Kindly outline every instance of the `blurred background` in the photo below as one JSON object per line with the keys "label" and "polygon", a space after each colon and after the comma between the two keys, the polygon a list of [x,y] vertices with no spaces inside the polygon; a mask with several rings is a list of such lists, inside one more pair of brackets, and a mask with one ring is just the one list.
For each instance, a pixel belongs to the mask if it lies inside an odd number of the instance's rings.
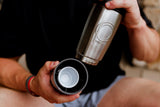
{"label": "blurred background", "polygon": [[[133,57],[132,64],[132,65],[128,63],[126,59],[122,55],[122,59],[120,63],[120,67],[124,70],[125,70],[127,76],[134,77],[140,77],[149,79],[160,82],[160,54],[159,57],[155,62],[151,63],[147,63],[144,61],[140,61],[134,58]],[[154,27],[159,33],[160,35],[160,0],[138,0],[139,5],[142,7],[145,13],[150,20],[151,20]],[[19,61],[20,65],[21,63],[23,67],[24,66],[25,69],[28,69],[26,65],[25,58],[25,54],[24,54]],[[2,4],[3,0],[0,0],[0,11],[2,7]]]}

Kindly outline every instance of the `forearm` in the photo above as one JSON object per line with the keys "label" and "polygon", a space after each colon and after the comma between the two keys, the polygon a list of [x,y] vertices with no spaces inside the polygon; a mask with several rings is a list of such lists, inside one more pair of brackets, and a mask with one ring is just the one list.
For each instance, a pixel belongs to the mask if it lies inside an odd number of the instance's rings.
{"label": "forearm", "polygon": [[155,60],[158,56],[159,55],[160,43],[159,35],[158,34],[155,30],[148,27],[143,19],[142,19],[138,26],[137,26],[133,28],[129,28],[127,29],[128,31],[130,44],[130,48],[133,56],[134,57],[140,60],[145,60],[143,61],[151,62]]}
{"label": "forearm", "polygon": [[27,71],[19,64],[14,60],[5,58],[0,58],[0,84],[7,87],[22,91],[26,91],[25,84],[25,80],[26,82],[27,77],[30,77],[28,76],[32,74],[31,73]]}

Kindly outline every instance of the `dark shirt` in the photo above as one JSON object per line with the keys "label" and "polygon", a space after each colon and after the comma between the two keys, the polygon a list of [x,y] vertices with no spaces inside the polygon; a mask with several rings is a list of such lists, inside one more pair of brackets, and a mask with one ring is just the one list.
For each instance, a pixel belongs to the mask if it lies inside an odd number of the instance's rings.
{"label": "dark shirt", "polygon": [[[66,58],[74,58],[76,53],[76,48],[82,33],[83,29],[85,23],[93,3],[91,0],[63,0],[65,1],[56,0],[4,0],[2,8],[0,12],[0,38],[1,36],[0,49],[1,50],[0,55],[2,57],[12,57],[19,56],[25,53],[28,66],[32,74],[36,75],[39,70],[47,60],[60,61]],[[107,87],[115,79],[117,75],[124,75],[125,73],[120,69],[119,64],[121,57],[123,51],[127,51],[127,55],[131,56],[129,49],[128,39],[128,35],[126,30],[124,26],[121,24],[111,44],[102,61],[96,66],[86,65],[89,75],[89,81],[86,88],[85,87],[84,93],[93,91],[101,89]],[[142,17],[146,20],[147,24],[151,27],[151,23],[146,17],[141,10]]]}

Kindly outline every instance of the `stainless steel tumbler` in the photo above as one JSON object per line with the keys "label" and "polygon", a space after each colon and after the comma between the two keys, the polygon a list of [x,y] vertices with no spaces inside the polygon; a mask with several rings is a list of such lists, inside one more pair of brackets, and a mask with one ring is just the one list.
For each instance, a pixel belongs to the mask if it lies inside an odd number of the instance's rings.
{"label": "stainless steel tumbler", "polygon": [[86,23],[82,33],[81,38],[78,45],[76,54],[76,58],[81,60],[83,62],[92,65],[96,65],[101,61],[109,46],[118,28],[122,18],[122,15],[116,10],[107,10],[103,4],[95,3],[92,8]]}
{"label": "stainless steel tumbler", "polygon": [[87,84],[88,80],[88,72],[84,64],[78,60],[73,58],[69,58],[65,59],[58,64],[58,65],[54,70],[51,75],[51,83],[55,89],[56,89],[60,92],[64,94],[70,95],[75,94],[83,90]]}

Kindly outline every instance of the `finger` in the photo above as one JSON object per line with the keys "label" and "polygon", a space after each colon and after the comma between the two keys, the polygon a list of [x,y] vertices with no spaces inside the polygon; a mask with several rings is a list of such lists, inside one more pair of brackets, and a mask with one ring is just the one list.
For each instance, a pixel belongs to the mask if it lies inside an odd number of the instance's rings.
{"label": "finger", "polygon": [[79,98],[80,95],[78,94],[80,93],[73,95],[65,95],[61,94],[53,96],[57,98],[56,99],[54,102],[58,104],[62,103],[69,102],[76,100],[78,98]]}
{"label": "finger", "polygon": [[134,7],[137,6],[137,0],[111,0],[113,1],[109,1],[105,3],[106,8],[109,9],[122,8],[129,9]]}
{"label": "finger", "polygon": [[43,67],[42,68],[43,71],[45,71],[45,73],[50,73],[50,71],[56,67],[59,63],[59,61],[46,61]]}
{"label": "finger", "polygon": [[49,68],[50,67],[49,69],[51,70],[55,68],[59,63],[59,61],[51,61],[50,64]]}
{"label": "finger", "polygon": [[75,99],[79,98],[80,94],[81,93],[79,93],[72,95],[66,95],[59,92],[54,88],[46,89],[48,90],[47,93],[49,93],[45,96],[43,97],[46,99],[51,103],[62,103],[74,101]]}

